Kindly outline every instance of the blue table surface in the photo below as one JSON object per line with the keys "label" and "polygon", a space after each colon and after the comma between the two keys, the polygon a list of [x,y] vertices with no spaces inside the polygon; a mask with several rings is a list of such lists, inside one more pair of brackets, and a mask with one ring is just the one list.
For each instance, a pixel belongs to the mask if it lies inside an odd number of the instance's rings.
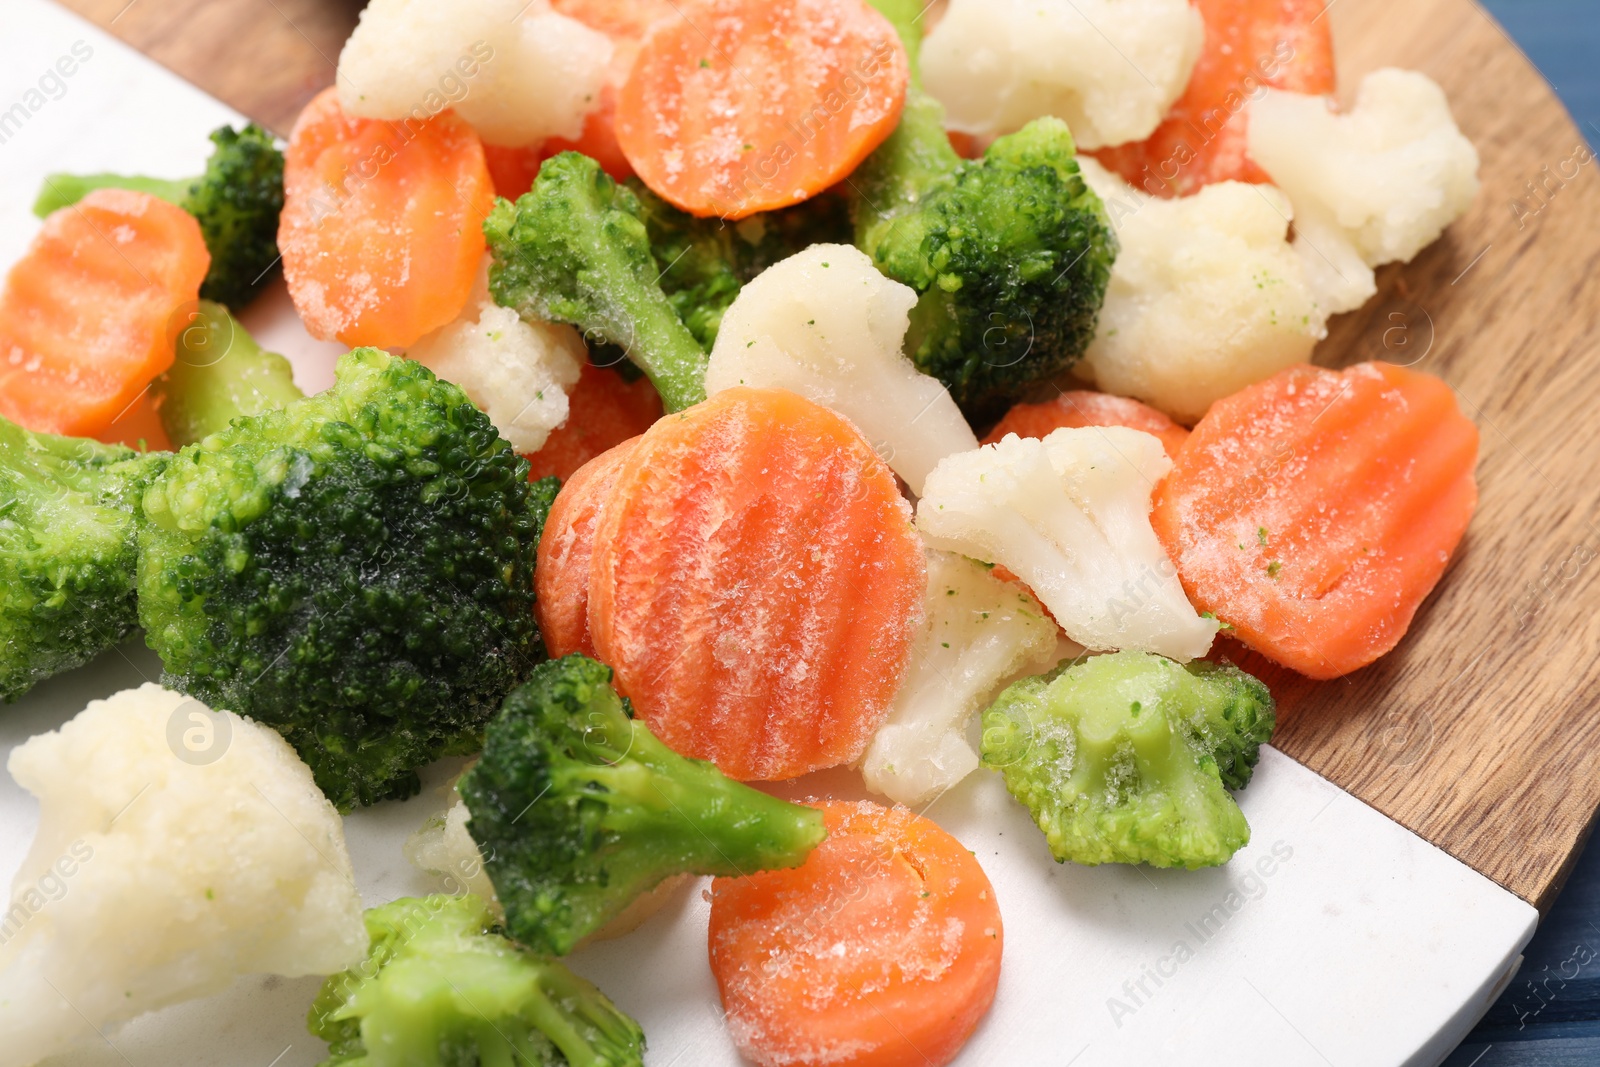
{"label": "blue table surface", "polygon": [[[1588,848],[1527,949],[1521,971],[1477,1027],[1446,1062],[1445,1067],[1590,1067],[1600,1064],[1600,843],[1599,839]],[[1553,86],[1592,145],[1600,145],[1600,0],[1481,0]]]}

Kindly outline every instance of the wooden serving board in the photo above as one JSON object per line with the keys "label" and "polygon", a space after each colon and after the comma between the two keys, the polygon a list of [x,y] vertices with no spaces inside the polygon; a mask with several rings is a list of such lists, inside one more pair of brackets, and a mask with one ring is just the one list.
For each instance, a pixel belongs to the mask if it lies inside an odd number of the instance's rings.
{"label": "wooden serving board", "polygon": [[[1372,668],[1334,683],[1312,683],[1254,660],[1284,709],[1277,745],[1290,755],[1542,910],[1554,899],[1600,804],[1600,602],[1594,577],[1600,534],[1600,182],[1582,136],[1545,83],[1495,22],[1471,0],[1330,0],[1342,84],[1352,89],[1362,73],[1388,64],[1422,70],[1444,85],[1460,125],[1482,153],[1483,190],[1469,215],[1413,263],[1379,272],[1379,295],[1366,308],[1336,320],[1317,360],[1332,366],[1376,358],[1412,364],[1447,379],[1482,430],[1481,506],[1459,558],[1399,649]],[[63,0],[71,7],[244,113],[284,134],[307,99],[333,80],[338,51],[360,11],[356,0]]]}

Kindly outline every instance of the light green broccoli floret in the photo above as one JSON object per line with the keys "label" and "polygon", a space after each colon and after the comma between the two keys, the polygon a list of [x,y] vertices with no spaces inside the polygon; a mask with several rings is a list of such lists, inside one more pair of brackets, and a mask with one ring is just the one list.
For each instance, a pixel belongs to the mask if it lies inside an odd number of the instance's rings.
{"label": "light green broccoli floret", "polygon": [[233,419],[272,411],[304,396],[293,381],[291,365],[283,356],[263,350],[222,305],[203,300],[190,323],[178,333],[175,364],[155,383],[160,419],[172,443],[181,448],[226,428]]}
{"label": "light green broccoli floret", "polygon": [[1125,652],[1093,657],[1054,674],[1026,679],[1009,687],[983,716],[982,753],[984,765],[1001,772],[1011,793],[1032,812],[1057,860],[1092,865],[1111,862],[1194,868],[1221,865],[1250,840],[1249,826],[1227,787],[1244,788],[1275,725],[1274,704],[1264,685],[1236,667],[1199,663],[1182,666],[1153,654]]}
{"label": "light green broccoli floret", "polygon": [[310,1032],[331,1046],[324,1067],[641,1067],[645,1041],[640,1027],[592,985],[557,962],[539,958],[495,931],[486,903],[472,895],[402,899],[367,912],[364,920],[373,943],[367,961],[327,980],[309,1015]]}
{"label": "light green broccoli floret", "polygon": [[655,737],[611,687],[611,668],[576,653],[538,666],[527,683],[513,692],[488,729],[482,758],[462,779],[458,788],[471,816],[467,828],[483,854],[511,936],[538,951],[560,956],[611,920],[640,895],[678,873],[731,876],[798,866],[826,835],[820,811],[785,802],[727,778],[713,764],[679,756]]}

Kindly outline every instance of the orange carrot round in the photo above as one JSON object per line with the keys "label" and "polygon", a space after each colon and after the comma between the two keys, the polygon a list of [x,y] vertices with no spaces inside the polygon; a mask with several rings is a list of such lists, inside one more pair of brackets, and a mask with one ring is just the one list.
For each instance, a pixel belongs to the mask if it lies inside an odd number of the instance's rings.
{"label": "orange carrot round", "polygon": [[550,510],[538,548],[535,580],[537,616],[549,656],[555,659],[578,651],[593,658],[595,653],[588,626],[588,590],[596,521],[614,486],[623,462],[638,445],[638,438],[621,443],[581,467],[565,481]]}
{"label": "orange carrot round", "polygon": [[714,881],[709,929],[710,956],[732,1035],[745,1057],[764,1067],[940,1067],[954,1058],[991,1006],[999,979],[1003,942],[1001,917],[991,884],[974,856],[936,824],[903,808],[834,801],[822,805],[829,835],[800,868]]}
{"label": "orange carrot round", "polygon": [[568,398],[569,412],[566,422],[551,433],[541,451],[528,456],[531,481],[554,476],[565,482],[589,461],[629,439],[644,433],[663,414],[661,400],[651,383],[642,376],[630,383],[612,370],[587,364],[581,370],[579,381]]}
{"label": "orange carrot round", "polygon": [[655,734],[682,754],[713,761],[724,773],[742,780],[779,780],[856,760],[886,717],[904,674],[925,595],[925,555],[893,473],[855,426],[827,409],[785,391],[736,388],[654,424],[625,462],[596,527],[587,615],[595,649]]}
{"label": "orange carrot round", "polygon": [[1215,404],[1195,428],[1158,491],[1152,521],[1194,604],[1233,626],[1236,636],[1267,657],[1314,679],[1336,678],[1371,663],[1398,644],[1420,605],[1439,580],[1470,521],[1476,502],[1477,427],[1460,412],[1451,388],[1432,376],[1384,363],[1363,363],[1341,373],[1308,366],[1293,367]]}
{"label": "orange carrot round", "polygon": [[845,178],[896,128],[910,79],[907,55],[891,24],[863,0],[695,0],[684,4],[681,17],[657,25],[640,50],[618,100],[616,131],[622,150],[646,186],[690,214],[736,219],[803,201]]}
{"label": "orange carrot round", "polygon": [[296,308],[312,335],[354,346],[403,347],[456,318],[468,299],[486,247],[481,228],[495,197],[481,144],[470,126],[447,111],[423,123],[412,120],[397,123],[348,117],[341,111],[336,90],[329,88],[310,102],[294,126],[285,158],[285,202],[278,239],[287,283]]}
{"label": "orange carrot round", "polygon": [[1228,180],[1267,183],[1271,180],[1248,156],[1248,103],[1266,86],[1309,95],[1326,95],[1335,91],[1335,63],[1327,0],[1194,0],[1205,24],[1205,43],[1184,95],[1176,102],[1159,128],[1145,141],[1103,149],[1092,154],[1135,186],[1156,195],[1173,197],[1191,195],[1205,185]]}
{"label": "orange carrot round", "polygon": [[1020,403],[1013,406],[981,443],[986,444],[996,443],[1011,433],[1024,438],[1044,438],[1056,429],[1119,426],[1147,432],[1160,439],[1169,457],[1175,456],[1190,432],[1163,413],[1136,400],[1088,390],[1075,390],[1061,393],[1054,399],[1038,403]]}
{"label": "orange carrot round", "polygon": [[138,401],[155,377],[171,367],[175,353],[174,322],[184,322],[183,311],[193,309],[211,261],[197,221],[181,208],[142,192],[103,188],[49,216],[26,253],[11,270],[0,293],[0,415],[34,431],[93,437],[104,433]]}

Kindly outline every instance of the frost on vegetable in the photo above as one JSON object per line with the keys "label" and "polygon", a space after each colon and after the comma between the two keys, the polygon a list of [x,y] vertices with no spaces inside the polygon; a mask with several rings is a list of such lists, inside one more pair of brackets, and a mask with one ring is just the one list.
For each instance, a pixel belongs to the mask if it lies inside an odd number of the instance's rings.
{"label": "frost on vegetable", "polygon": [[16,877],[0,939],[0,1066],[23,1067],[76,1045],[101,1041],[98,1032],[152,1010],[217,992],[241,975],[274,974],[292,977],[336,972],[359,961],[368,944],[339,817],[288,744],[270,729],[150,684],[97,702],[57,731],[35,737],[12,752],[7,769],[41,803],[40,829]]}
{"label": "frost on vegetable", "polygon": [[524,321],[514,310],[497,306],[488,294],[486,273],[460,318],[418,341],[406,353],[440,377],[459,386],[519,454],[533,454],[543,447],[550,433],[567,421],[569,391],[576,386],[588,350],[578,332],[568,325]]}
{"label": "frost on vegetable", "polygon": [[928,90],[946,106],[951,128],[980,136],[1012,133],[1033,119],[1052,116],[1065,120],[1081,148],[1091,149],[1142,140],[1155,131],[1171,105],[1183,94],[1202,47],[1204,30],[1200,13],[1183,0],[952,0],[946,15],[924,42],[923,69]]}
{"label": "frost on vegetable", "polygon": [[1275,188],[1228,181],[1208,186],[1195,195],[1175,200],[1158,199],[1131,187],[1091,159],[1079,160],[1086,180],[1102,196],[1122,249],[1113,267],[1097,334],[1085,357],[1084,367],[1103,391],[1140,399],[1181,421],[1193,423],[1216,401],[1289,366],[1309,361],[1316,342],[1325,336],[1326,310],[1319,306],[1304,265],[1286,239],[1292,210]]}
{"label": "frost on vegetable", "polygon": [[598,107],[613,50],[608,37],[552,10],[547,0],[470,0],[445,4],[428,0],[373,0],[338,58],[338,82],[341,105],[348,115],[394,121],[423,120],[449,107],[475,127],[486,143],[511,147],[536,144],[553,137],[577,139],[589,112]]}
{"label": "frost on vegetable", "polygon": [[1422,73],[1383,68],[1362,79],[1353,108],[1342,114],[1332,110],[1328,99],[1269,89],[1250,106],[1249,153],[1293,203],[1298,235],[1296,245],[1329,313],[1354,309],[1376,290],[1370,268],[1414,257],[1468,209],[1479,188],[1477,150],[1457,127],[1442,89]]}
{"label": "frost on vegetable", "polygon": [[992,569],[958,554],[933,550],[929,552],[926,620],[889,720],[869,746],[861,766],[867,787],[904,805],[922,805],[957,784],[980,764],[966,733],[971,720],[1009,678],[1042,671],[1056,664],[1058,628],[1023,586],[994,577]]}
{"label": "frost on vegetable", "polygon": [[911,288],[883,277],[866,254],[847,245],[816,245],[767,269],[743,289],[723,318],[705,379],[708,395],[739,386],[788,389],[852,420],[916,493],[940,458],[979,447],[977,439],[947,389],[939,380],[920,372],[901,350],[917,295]]}
{"label": "frost on vegetable", "polygon": [[1172,467],[1159,440],[1152,435],[1120,427],[1059,429],[1040,441],[1009,435],[1000,442],[944,459],[929,478],[917,510],[917,525],[931,545],[1006,567],[1028,585],[1071,639],[1091,650],[1133,650],[1153,652],[1184,662],[1206,654],[1219,623],[1198,615],[1185,596],[1176,571],[1154,533],[1149,518],[1153,489]]}
{"label": "frost on vegetable", "polygon": [[1032,812],[1057,861],[1094,865],[1110,862],[1193,868],[1221,865],[1249,841],[1249,826],[1227,788],[1244,789],[1275,726],[1275,707],[1265,685],[1234,667],[1195,662],[1185,667],[1153,655],[1122,653],[1091,658],[1052,676],[1024,679],[1008,689],[983,716],[983,764],[1002,773],[1010,792]]}

